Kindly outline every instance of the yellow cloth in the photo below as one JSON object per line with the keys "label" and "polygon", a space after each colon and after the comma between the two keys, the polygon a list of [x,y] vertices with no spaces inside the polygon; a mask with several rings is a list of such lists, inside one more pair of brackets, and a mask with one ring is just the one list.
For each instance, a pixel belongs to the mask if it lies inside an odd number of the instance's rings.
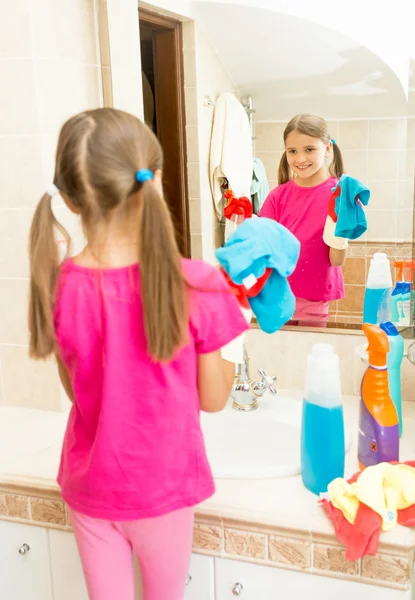
{"label": "yellow cloth", "polygon": [[388,463],[381,463],[377,465],[366,468],[360,475],[357,481],[351,484],[341,478],[335,479],[328,487],[328,493],[333,506],[339,509],[350,523],[354,524],[360,501],[380,515],[383,521],[382,529],[387,532],[397,525],[397,511],[407,508],[415,503],[415,469],[405,464],[392,465]]}

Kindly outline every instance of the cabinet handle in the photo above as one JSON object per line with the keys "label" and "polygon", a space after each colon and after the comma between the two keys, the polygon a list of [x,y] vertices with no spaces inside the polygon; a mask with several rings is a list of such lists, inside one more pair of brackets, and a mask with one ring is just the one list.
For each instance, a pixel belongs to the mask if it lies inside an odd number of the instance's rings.
{"label": "cabinet handle", "polygon": [[188,576],[186,580],[186,586],[187,586],[191,583],[192,579],[192,577],[189,573]]}
{"label": "cabinet handle", "polygon": [[232,590],[232,594],[235,596],[239,596],[242,594],[243,590],[243,585],[240,583],[236,583],[233,588]]}
{"label": "cabinet handle", "polygon": [[19,549],[18,551],[21,556],[23,556],[29,552],[30,550],[30,546],[26,543],[24,543]]}

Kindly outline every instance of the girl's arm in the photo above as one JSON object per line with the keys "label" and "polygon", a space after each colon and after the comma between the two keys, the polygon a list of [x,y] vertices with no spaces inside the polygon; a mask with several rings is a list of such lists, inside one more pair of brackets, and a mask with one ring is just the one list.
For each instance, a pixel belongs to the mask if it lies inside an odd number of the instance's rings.
{"label": "girl's arm", "polygon": [[344,266],[346,260],[347,254],[347,249],[341,250],[340,250],[330,247],[330,251],[329,256],[331,265],[334,267],[340,267]]}
{"label": "girl's arm", "polygon": [[69,399],[73,403],[74,401],[74,395],[71,383],[66,369],[60,357],[56,353],[56,358],[60,380]]}
{"label": "girl's arm", "polygon": [[226,360],[222,359],[221,350],[215,352],[198,355],[198,387],[201,410],[207,412],[217,412],[222,410],[225,406],[229,398],[234,380],[235,372],[235,364]]}

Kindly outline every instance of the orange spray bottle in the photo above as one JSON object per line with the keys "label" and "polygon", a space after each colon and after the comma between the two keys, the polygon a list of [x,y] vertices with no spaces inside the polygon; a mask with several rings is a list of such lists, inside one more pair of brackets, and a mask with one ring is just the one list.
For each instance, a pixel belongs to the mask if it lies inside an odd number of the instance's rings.
{"label": "orange spray bottle", "polygon": [[387,357],[390,347],[387,335],[379,326],[364,324],[362,327],[368,341],[369,365],[363,377],[361,389],[361,395],[358,442],[358,452],[359,464],[362,469],[384,462],[399,461],[399,421],[397,411],[389,393],[387,362]]}

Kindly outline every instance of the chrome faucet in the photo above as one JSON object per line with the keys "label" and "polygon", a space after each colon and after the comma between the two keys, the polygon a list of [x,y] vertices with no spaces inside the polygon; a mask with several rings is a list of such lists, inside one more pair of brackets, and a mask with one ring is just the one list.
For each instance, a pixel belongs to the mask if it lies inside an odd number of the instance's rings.
{"label": "chrome faucet", "polygon": [[258,370],[261,379],[251,383],[249,372],[249,357],[245,346],[244,345],[243,363],[236,365],[234,385],[233,384],[231,395],[233,401],[232,406],[235,410],[242,411],[252,411],[258,409],[258,398],[262,397],[266,390],[269,390],[271,394],[277,394],[276,390],[273,384],[276,380],[276,376],[267,376],[263,369]]}

